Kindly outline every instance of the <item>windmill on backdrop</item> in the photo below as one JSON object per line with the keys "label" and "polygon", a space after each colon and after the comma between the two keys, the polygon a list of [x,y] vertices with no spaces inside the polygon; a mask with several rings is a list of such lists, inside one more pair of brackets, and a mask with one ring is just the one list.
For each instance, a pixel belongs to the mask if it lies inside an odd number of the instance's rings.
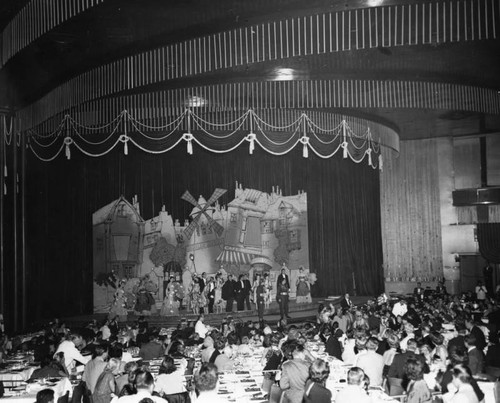
{"label": "windmill on backdrop", "polygon": [[207,212],[207,211],[221,196],[228,191],[225,189],[216,188],[210,198],[202,205],[187,191],[180,197],[191,204],[198,210],[193,213],[191,223],[184,229],[183,234],[186,240],[190,240],[195,230],[200,227],[200,221],[204,215],[209,227],[220,237],[224,230],[223,226],[214,220]]}

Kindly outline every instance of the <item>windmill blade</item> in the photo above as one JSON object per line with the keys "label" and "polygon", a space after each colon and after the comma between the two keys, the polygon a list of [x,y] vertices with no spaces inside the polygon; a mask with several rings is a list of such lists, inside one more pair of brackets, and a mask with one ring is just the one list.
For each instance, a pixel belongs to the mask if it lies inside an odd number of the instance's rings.
{"label": "windmill blade", "polygon": [[191,195],[189,191],[186,190],[182,196],[180,198],[192,204],[196,207],[198,207],[201,211],[201,207],[198,203],[196,199]]}
{"label": "windmill blade", "polygon": [[207,200],[206,206],[210,206],[211,205],[224,194],[228,191],[226,189],[216,188],[213,193],[211,197]]}
{"label": "windmill blade", "polygon": [[203,213],[207,219],[208,222],[210,227],[214,230],[219,237],[221,236],[224,230],[224,228],[210,216],[204,211],[203,212]]}
{"label": "windmill blade", "polygon": [[186,240],[189,240],[192,236],[195,230],[199,225],[198,224],[199,214],[197,217],[193,219],[189,225],[183,230],[183,234]]}

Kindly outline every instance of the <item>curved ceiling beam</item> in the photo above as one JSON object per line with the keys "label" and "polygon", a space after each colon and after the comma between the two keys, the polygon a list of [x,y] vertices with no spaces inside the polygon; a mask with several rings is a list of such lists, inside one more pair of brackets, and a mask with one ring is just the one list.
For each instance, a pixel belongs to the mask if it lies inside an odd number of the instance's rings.
{"label": "curved ceiling beam", "polygon": [[14,56],[30,44],[54,28],[81,13],[104,2],[106,0],[57,0],[48,2],[47,0],[32,0],[12,19],[2,32],[0,38],[1,55],[0,62],[0,69]]}
{"label": "curved ceiling beam", "polygon": [[480,40],[496,38],[496,28],[500,19],[496,0],[453,0],[449,2],[395,5],[373,8],[324,13],[306,16],[296,17],[239,28],[173,44],[145,52],[98,67],[67,82],[54,90],[25,110],[23,114],[33,126],[54,115],[77,105],[121,92],[171,80],[193,77],[214,71],[229,70],[239,66],[320,54],[399,46],[432,45],[443,43]]}

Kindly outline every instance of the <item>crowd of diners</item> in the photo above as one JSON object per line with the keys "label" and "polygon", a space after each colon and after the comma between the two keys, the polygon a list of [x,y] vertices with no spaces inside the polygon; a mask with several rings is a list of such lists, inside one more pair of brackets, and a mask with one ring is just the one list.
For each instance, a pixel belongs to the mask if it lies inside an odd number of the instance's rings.
{"label": "crowd of diners", "polygon": [[[107,403],[114,401],[121,403],[184,402],[195,396],[197,402],[221,402],[217,389],[219,373],[236,369],[234,357],[262,350],[261,360],[264,376],[262,390],[270,396],[280,392],[289,403],[315,402],[320,403],[332,401],[332,391],[326,386],[330,371],[329,360],[316,359],[307,346],[324,344],[325,353],[349,366],[344,388],[333,397],[336,403],[370,402],[369,388],[379,387],[392,397],[404,395],[407,403],[431,402],[437,395],[446,403],[476,403],[484,400],[484,394],[478,385],[478,380],[496,381],[496,389],[500,375],[500,307],[498,295],[476,294],[449,295],[441,284],[434,292],[422,293],[418,284],[413,295],[396,298],[383,294],[361,306],[354,306],[347,293],[338,307],[328,302],[319,304],[316,320],[288,325],[285,319],[272,323],[234,320],[230,315],[219,324],[206,324],[202,313],[195,322],[181,319],[173,332],[151,327],[143,316],[133,325],[122,325],[111,319],[99,324],[95,320],[82,329],[69,331],[64,324],[54,319],[44,330],[43,334],[28,341],[3,335],[1,347],[2,358],[19,351],[34,351],[34,358],[41,366],[32,374],[32,379],[75,375],[75,365],[84,365],[82,381],[73,391],[73,402]],[[154,377],[149,370],[148,362],[154,359],[161,359],[158,376]],[[201,366],[194,369],[195,361],[190,353],[194,346],[201,350]],[[51,393],[43,391],[37,400],[44,403],[50,401]],[[444,331],[453,328],[453,334]]]}

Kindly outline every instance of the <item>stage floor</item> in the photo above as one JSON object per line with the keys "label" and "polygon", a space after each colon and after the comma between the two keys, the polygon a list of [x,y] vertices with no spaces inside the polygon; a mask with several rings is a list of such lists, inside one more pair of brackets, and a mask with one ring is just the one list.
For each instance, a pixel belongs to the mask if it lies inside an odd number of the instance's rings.
{"label": "stage floor", "polygon": [[[290,318],[287,323],[298,323],[308,321],[315,320],[319,303],[331,303],[335,306],[340,305],[341,297],[333,299],[321,298],[313,298],[312,303],[298,304],[294,301],[290,301],[289,308],[289,314]],[[239,311],[205,314],[205,323],[213,325],[219,325],[223,319],[230,315],[237,321],[258,321],[257,310],[246,310]],[[193,322],[198,316],[185,309],[180,311],[179,316],[162,316],[155,314],[146,317],[148,324],[153,327],[175,327],[182,317]],[[93,314],[61,318],[69,328],[82,327],[95,319],[100,322],[105,320],[108,315],[104,313]],[[272,302],[269,308],[265,310],[264,317],[265,321],[273,325],[280,319],[279,307],[276,302]],[[350,297],[355,305],[362,305],[371,297],[363,296]],[[129,314],[126,321],[120,323],[123,324],[134,324],[137,320],[139,316],[134,314]]]}

